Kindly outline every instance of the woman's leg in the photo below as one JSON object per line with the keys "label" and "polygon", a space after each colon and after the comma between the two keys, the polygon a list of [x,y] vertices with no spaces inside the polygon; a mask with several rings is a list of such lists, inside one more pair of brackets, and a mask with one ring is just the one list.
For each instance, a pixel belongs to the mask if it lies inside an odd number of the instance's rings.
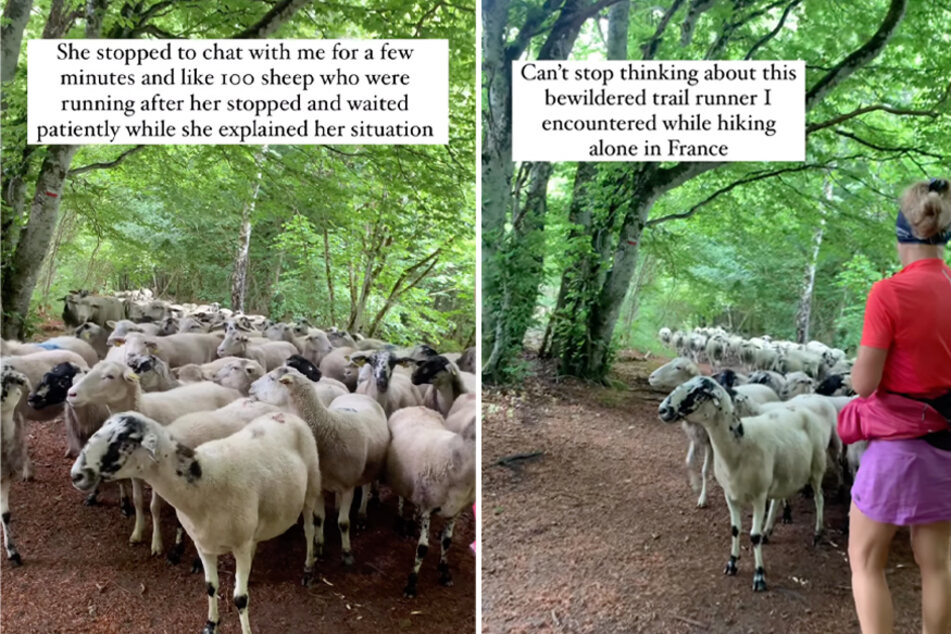
{"label": "woman's leg", "polygon": [[922,617],[924,634],[944,634],[951,631],[951,522],[947,521],[924,525],[911,526],[911,540],[916,562],[920,568],[922,581]]}
{"label": "woman's leg", "polygon": [[849,558],[852,574],[852,590],[857,613],[863,634],[891,633],[893,629],[893,607],[885,576],[885,568],[891,541],[897,529],[894,525],[877,522],[867,517],[858,509],[853,501],[851,505],[849,519]]}

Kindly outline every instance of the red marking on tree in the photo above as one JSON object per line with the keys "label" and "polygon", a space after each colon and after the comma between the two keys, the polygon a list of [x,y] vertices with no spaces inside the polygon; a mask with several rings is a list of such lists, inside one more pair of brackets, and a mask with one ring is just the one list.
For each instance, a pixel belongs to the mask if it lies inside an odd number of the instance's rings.
{"label": "red marking on tree", "polygon": [[637,246],[638,242],[635,240],[627,240],[627,243],[632,246]]}
{"label": "red marking on tree", "polygon": [[50,191],[46,192],[46,195],[50,197],[57,198],[58,196],[58,194],[53,192],[48,192]]}

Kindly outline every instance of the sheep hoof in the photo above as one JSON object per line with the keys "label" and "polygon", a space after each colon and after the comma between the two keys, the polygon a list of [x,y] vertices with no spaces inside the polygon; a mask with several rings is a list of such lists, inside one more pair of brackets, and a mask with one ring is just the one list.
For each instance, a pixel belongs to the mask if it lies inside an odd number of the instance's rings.
{"label": "sheep hoof", "polygon": [[791,507],[785,506],[783,510],[782,521],[783,524],[791,524],[793,523],[791,511]]}
{"label": "sheep hoof", "polygon": [[96,492],[86,497],[82,503],[86,506],[97,506],[99,505]]}
{"label": "sheep hoof", "polygon": [[754,576],[753,584],[753,588],[754,592],[762,592],[767,590],[766,582],[764,577],[758,576]]}
{"label": "sheep hoof", "polygon": [[13,566],[22,566],[22,560],[20,555],[18,552],[14,552],[8,556],[8,558]]}
{"label": "sheep hoof", "polygon": [[157,547],[153,545],[151,548],[151,556],[156,557],[156,556],[160,556],[164,553],[162,547]]}
{"label": "sheep hoof", "polygon": [[769,533],[764,533],[761,537],[761,544],[765,544],[769,543]]}
{"label": "sheep hoof", "polygon": [[415,583],[409,583],[404,589],[404,594],[403,592],[405,598],[415,598],[417,595],[417,589]]}
{"label": "sheep hoof", "polygon": [[820,532],[814,534],[813,542],[813,546],[818,546],[824,536],[824,531],[820,531]]}
{"label": "sheep hoof", "polygon": [[305,567],[303,576],[302,577],[302,586],[307,587],[311,587],[313,583],[314,576],[314,572],[312,568]]}
{"label": "sheep hoof", "polygon": [[724,574],[732,576],[736,575],[738,571],[735,558],[731,556],[730,560],[727,563],[724,570]]}
{"label": "sheep hoof", "polygon": [[707,503],[705,499],[698,500],[697,507],[698,508],[705,508],[707,507]]}
{"label": "sheep hoof", "polygon": [[202,631],[202,634],[215,634],[217,626],[217,624],[211,621],[207,621]]}
{"label": "sheep hoof", "polygon": [[130,545],[134,545],[143,543],[144,539],[140,536],[132,535],[129,540]]}
{"label": "sheep hoof", "polygon": [[367,530],[367,516],[359,516],[354,524],[354,528],[355,532],[359,533],[363,532]]}
{"label": "sheep hoof", "polygon": [[453,581],[447,564],[442,564],[442,562],[439,566],[439,574],[440,572],[439,582],[442,586],[447,587],[453,587]]}
{"label": "sheep hoof", "polygon": [[354,566],[355,560],[351,552],[344,552],[342,558],[344,565],[349,566]]}
{"label": "sheep hoof", "polygon": [[181,558],[184,550],[184,543],[176,544],[171,548],[166,557],[167,562],[172,565],[177,565],[181,562]]}
{"label": "sheep hoof", "polygon": [[120,513],[125,517],[131,517],[135,514],[135,509],[128,498],[123,498],[120,503]]}
{"label": "sheep hoof", "polygon": [[203,573],[203,566],[200,558],[196,557],[193,561],[193,564],[190,572],[193,574],[198,573]]}

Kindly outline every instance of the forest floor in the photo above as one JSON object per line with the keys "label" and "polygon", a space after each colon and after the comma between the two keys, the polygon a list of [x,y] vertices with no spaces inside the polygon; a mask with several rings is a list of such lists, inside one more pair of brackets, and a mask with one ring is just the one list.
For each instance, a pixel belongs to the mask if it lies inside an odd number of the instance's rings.
{"label": "forest floor", "polygon": [[[612,378],[619,387],[607,388],[569,379],[557,380],[549,367],[539,364],[539,373],[516,391],[485,391],[483,398],[482,604],[483,632],[739,632],[857,632],[847,558],[847,506],[826,496],[826,540],[813,548],[814,502],[800,496],[793,500],[793,525],[778,524],[764,554],[768,592],[753,593],[749,511],[744,514],[738,576],[722,575],[730,550],[730,519],[719,485],[708,484],[708,508],[697,509],[684,466],[687,442],[679,424],[664,425],[656,414],[664,394],[650,389],[645,377],[666,360],[625,351],[615,366]],[[895,604],[896,632],[920,632],[920,581],[905,529],[894,540],[887,573]],[[504,457],[537,453],[541,456],[497,464]]]}
{"label": "forest floor", "polygon": [[[128,542],[134,521],[119,514],[116,485],[103,485],[100,506],[84,507],[82,494],[73,488],[68,477],[73,460],[63,457],[65,442],[62,419],[28,423],[30,453],[35,465],[35,481],[13,483],[11,497],[12,533],[25,565],[15,569],[4,558],[0,572],[0,629],[4,634],[145,632],[176,634],[200,631],[206,621],[207,605],[203,575],[190,573],[195,546],[189,544],[181,564],[171,567],[163,557],[150,557],[150,522],[146,530],[146,543],[132,546]],[[434,517],[429,552],[421,570],[418,598],[406,599],[401,595],[415,554],[416,539],[400,539],[395,533],[396,499],[384,486],[379,504],[371,504],[367,532],[351,534],[356,564],[348,568],[341,563],[339,534],[329,500],[325,559],[317,563],[317,579],[310,589],[300,586],[304,560],[304,536],[300,524],[276,539],[261,543],[254,558],[249,587],[251,624],[255,632],[472,632],[475,628],[475,560],[469,547],[475,532],[471,510],[457,520],[449,564],[455,586],[447,588],[438,584],[438,537],[443,521]],[[219,558],[220,633],[240,633],[237,611],[231,599],[234,587],[234,560],[230,555]],[[169,546],[174,538],[174,511],[166,506],[163,518],[163,538]]]}

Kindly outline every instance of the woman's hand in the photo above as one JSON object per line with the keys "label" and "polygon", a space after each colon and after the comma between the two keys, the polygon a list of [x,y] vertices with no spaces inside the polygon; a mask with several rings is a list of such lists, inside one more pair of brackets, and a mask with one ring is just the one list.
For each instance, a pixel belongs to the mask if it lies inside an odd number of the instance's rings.
{"label": "woman's hand", "polygon": [[867,397],[875,391],[881,380],[888,350],[859,345],[857,358],[853,366],[851,374],[852,387],[860,397]]}

